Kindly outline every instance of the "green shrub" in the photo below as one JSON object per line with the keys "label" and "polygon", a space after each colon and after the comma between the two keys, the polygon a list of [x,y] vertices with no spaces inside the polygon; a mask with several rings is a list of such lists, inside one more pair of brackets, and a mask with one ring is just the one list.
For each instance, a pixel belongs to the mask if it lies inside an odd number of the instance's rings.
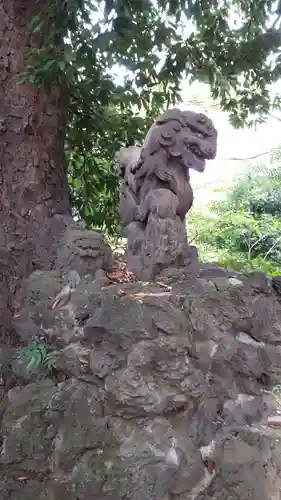
{"label": "green shrub", "polygon": [[193,210],[188,218],[189,224],[189,238],[198,248],[201,261],[217,261],[221,266],[238,271],[246,272],[255,269],[259,269],[270,275],[280,274],[281,266],[281,172],[280,159],[281,155],[279,151],[268,165],[257,165],[236,178],[230,188],[226,191],[224,200],[211,203],[203,213],[199,213]]}
{"label": "green shrub", "polygon": [[56,354],[56,351],[42,344],[35,343],[27,346],[23,348],[18,350],[17,357],[18,362],[22,365],[27,372],[31,374],[36,374],[43,377],[50,376],[52,373],[54,366],[54,362]]}
{"label": "green shrub", "polygon": [[232,211],[227,204],[220,204],[219,210],[205,213],[197,213],[193,211],[189,219],[189,238],[198,248],[201,260],[206,261],[217,261],[221,266],[238,271],[245,272],[255,269],[260,269],[270,275],[279,274],[281,266],[281,222],[278,217],[267,214],[263,214],[259,216],[255,216],[241,210]]}

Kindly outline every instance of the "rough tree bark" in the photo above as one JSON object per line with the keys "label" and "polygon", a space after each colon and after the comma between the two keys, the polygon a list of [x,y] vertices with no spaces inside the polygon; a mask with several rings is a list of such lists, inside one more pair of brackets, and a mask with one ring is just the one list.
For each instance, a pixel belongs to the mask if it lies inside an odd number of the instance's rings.
{"label": "rough tree bark", "polygon": [[[64,139],[67,105],[62,89],[54,88],[49,96],[43,89],[29,83],[15,86],[14,79],[24,68],[28,50],[27,31],[29,24],[41,3],[34,0],[0,0],[0,222],[0,277],[1,281],[0,300],[0,328],[6,330],[10,315],[19,305],[22,280],[34,270],[49,267],[53,242],[62,229],[66,220],[71,217],[71,210],[64,156]],[[35,38],[31,44],[37,43]]]}

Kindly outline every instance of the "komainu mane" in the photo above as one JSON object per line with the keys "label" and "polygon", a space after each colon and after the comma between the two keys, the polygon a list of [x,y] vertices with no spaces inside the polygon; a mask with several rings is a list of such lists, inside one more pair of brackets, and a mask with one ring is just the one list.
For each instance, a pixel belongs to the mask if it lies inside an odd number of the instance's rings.
{"label": "komainu mane", "polygon": [[129,267],[133,270],[139,279],[149,280],[154,278],[159,272],[168,267],[179,267],[187,265],[190,260],[190,248],[187,241],[185,216],[193,204],[193,193],[190,183],[189,169],[193,169],[203,173],[205,166],[205,160],[215,159],[217,144],[217,132],[211,120],[204,115],[189,111],[182,111],[176,108],[166,111],[163,115],[159,116],[148,132],[142,148],[135,147],[123,148],[116,154],[115,160],[121,180],[119,211],[123,227],[123,234],[128,240],[127,254]]}

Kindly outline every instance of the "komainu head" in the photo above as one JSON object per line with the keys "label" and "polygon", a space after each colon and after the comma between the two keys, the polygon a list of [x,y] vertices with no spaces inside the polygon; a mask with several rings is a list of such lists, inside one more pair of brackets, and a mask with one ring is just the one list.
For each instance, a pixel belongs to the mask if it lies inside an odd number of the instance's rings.
{"label": "komainu head", "polygon": [[211,120],[203,114],[190,111],[184,111],[174,108],[159,116],[150,129],[145,139],[141,155],[143,164],[149,159],[150,165],[152,156],[154,165],[159,158],[159,162],[167,164],[175,160],[187,169],[191,168],[201,172],[205,170],[205,160],[215,159],[217,149],[217,132]]}

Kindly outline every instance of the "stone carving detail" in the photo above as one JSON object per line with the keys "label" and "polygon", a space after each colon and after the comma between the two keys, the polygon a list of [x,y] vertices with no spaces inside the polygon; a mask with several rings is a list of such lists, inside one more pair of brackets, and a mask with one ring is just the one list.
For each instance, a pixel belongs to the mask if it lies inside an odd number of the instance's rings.
{"label": "stone carving detail", "polygon": [[135,147],[123,148],[114,157],[121,180],[119,211],[123,227],[123,234],[128,240],[128,263],[139,279],[152,279],[165,268],[172,266],[177,268],[187,264],[190,259],[190,251],[187,240],[185,217],[193,203],[193,193],[190,183],[189,169],[194,169],[201,173],[205,170],[205,159],[214,159],[216,154],[217,140],[217,132],[211,120],[204,115],[189,111],[182,111],[176,108],[167,111],[157,119],[150,129],[146,137],[142,148]]}

